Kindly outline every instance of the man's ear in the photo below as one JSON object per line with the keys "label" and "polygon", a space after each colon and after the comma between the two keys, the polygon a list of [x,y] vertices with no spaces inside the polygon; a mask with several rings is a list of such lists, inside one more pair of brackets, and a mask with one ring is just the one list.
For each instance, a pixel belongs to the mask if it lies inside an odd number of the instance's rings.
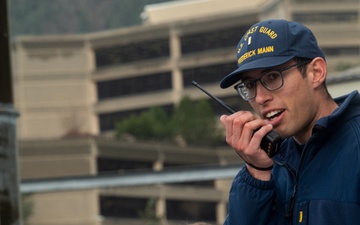
{"label": "man's ear", "polygon": [[325,82],[327,74],[327,65],[324,59],[320,57],[315,57],[317,58],[314,58],[310,64],[309,63],[310,68],[308,68],[310,73],[312,73],[312,80],[314,88],[316,88],[320,86]]}

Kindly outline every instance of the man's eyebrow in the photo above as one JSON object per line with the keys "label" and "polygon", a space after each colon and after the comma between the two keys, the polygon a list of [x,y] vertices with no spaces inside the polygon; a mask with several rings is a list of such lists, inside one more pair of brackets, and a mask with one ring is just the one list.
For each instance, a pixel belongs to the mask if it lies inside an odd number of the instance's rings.
{"label": "man's eyebrow", "polygon": [[261,71],[260,73],[261,75],[265,74],[269,72],[276,71],[277,71],[282,67],[270,67],[272,68],[267,68]]}
{"label": "man's eyebrow", "polygon": [[269,72],[276,70],[276,68],[275,70],[273,66],[272,68],[260,69],[259,70],[259,74],[254,77],[255,76],[243,75],[242,80],[255,80],[259,78],[261,76]]}
{"label": "man's eyebrow", "polygon": [[[278,66],[274,67],[267,68],[261,69],[257,69],[261,71],[259,71],[260,76],[261,76],[269,72],[276,71],[277,71],[282,68],[281,66]],[[242,75],[240,80],[242,81],[251,80],[256,80],[257,78],[252,76],[246,75],[246,71],[245,73],[242,74],[244,75]]]}

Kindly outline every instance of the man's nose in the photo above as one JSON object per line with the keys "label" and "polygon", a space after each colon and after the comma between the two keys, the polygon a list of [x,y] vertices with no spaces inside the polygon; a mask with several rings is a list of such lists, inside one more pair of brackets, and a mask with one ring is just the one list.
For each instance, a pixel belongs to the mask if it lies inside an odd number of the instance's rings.
{"label": "man's nose", "polygon": [[255,101],[259,104],[263,104],[269,100],[271,99],[271,94],[269,90],[265,88],[263,84],[259,81],[256,86],[256,92]]}

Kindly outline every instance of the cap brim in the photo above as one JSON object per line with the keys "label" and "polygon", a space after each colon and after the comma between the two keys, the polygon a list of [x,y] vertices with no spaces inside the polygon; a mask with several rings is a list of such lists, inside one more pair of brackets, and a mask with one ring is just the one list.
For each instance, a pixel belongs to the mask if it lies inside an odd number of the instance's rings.
{"label": "cap brim", "polygon": [[244,64],[237,68],[237,69],[226,76],[220,81],[220,87],[222,88],[226,88],[234,84],[238,81],[239,81],[243,72],[256,69],[264,69],[273,67],[278,66],[287,62],[291,60],[295,56],[279,56],[275,57],[263,58],[252,61],[250,61]]}

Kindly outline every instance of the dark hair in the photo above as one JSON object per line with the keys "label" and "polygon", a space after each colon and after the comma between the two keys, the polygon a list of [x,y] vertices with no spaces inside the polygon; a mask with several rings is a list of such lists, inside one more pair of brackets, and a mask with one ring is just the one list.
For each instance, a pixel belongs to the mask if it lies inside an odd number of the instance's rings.
{"label": "dark hair", "polygon": [[[306,70],[308,65],[312,60],[312,59],[297,57],[295,57],[294,60],[295,60],[297,64],[302,64],[298,66],[298,69],[301,73],[304,78],[306,75]],[[330,97],[331,99],[331,96],[327,88],[326,81],[327,80],[325,80],[322,85],[325,91],[329,98]]]}
{"label": "dark hair", "polygon": [[294,59],[297,64],[301,64],[298,67],[298,69],[301,73],[304,78],[306,76],[306,72],[307,66],[312,60],[307,58],[295,57]]}

